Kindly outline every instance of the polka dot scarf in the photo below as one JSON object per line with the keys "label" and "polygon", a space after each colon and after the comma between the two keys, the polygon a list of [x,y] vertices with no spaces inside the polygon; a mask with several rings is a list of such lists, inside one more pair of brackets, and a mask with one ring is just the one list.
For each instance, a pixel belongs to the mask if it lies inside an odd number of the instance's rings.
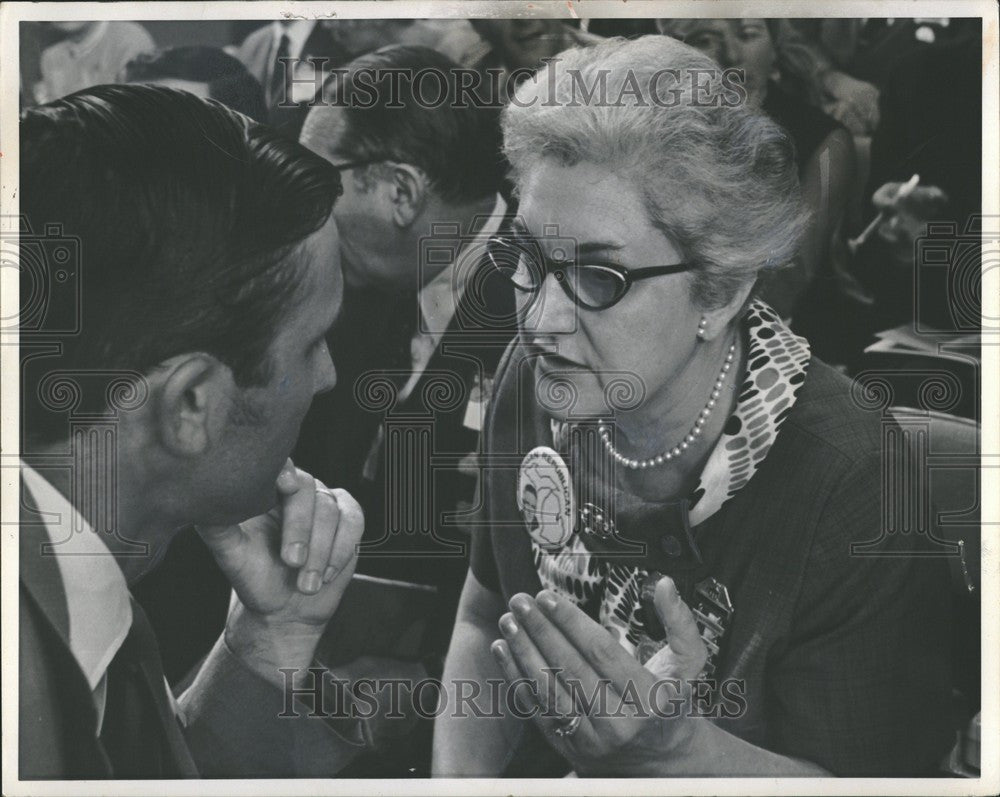
{"label": "polka dot scarf", "polygon": [[[710,517],[748,483],[771,448],[805,378],[810,355],[808,343],[791,332],[772,309],[759,299],[752,303],[744,319],[747,347],[746,369],[735,407],[708,459],[697,486],[689,498],[690,525],[695,527]],[[547,550],[532,542],[534,562],[543,587],[556,591],[585,608],[598,602],[597,618],[634,656],[639,642],[645,639],[639,595],[640,585],[647,575],[645,570],[613,563],[588,550],[577,533],[566,544],[556,550]],[[565,454],[569,437],[567,424],[552,421],[553,448]]]}

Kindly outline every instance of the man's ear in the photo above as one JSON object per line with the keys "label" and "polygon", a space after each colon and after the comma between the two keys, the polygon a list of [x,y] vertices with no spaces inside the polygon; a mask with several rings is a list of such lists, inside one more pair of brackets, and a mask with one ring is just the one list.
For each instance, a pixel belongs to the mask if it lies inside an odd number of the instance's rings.
{"label": "man's ear", "polygon": [[724,306],[704,313],[703,318],[706,323],[704,328],[698,336],[705,341],[714,340],[718,335],[722,334],[729,328],[730,324],[742,310],[754,286],[754,282],[748,282],[738,289],[731,300]]}
{"label": "man's ear", "polygon": [[157,416],[159,436],[163,446],[177,456],[195,456],[205,453],[220,436],[225,425],[235,388],[231,370],[214,357],[203,353],[191,353],[172,358],[160,365],[162,384]]}
{"label": "man's ear", "polygon": [[390,181],[390,196],[392,205],[393,221],[398,227],[407,228],[413,224],[420,216],[427,201],[429,188],[427,177],[421,169],[405,163],[393,163]]}

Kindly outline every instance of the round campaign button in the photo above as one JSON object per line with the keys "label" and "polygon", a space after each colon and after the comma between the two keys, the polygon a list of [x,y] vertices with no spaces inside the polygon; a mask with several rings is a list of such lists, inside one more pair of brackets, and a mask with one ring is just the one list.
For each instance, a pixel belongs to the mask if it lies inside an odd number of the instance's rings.
{"label": "round campaign button", "polygon": [[518,479],[516,500],[532,539],[545,549],[559,548],[571,539],[574,530],[575,516],[574,500],[568,467],[556,451],[548,446],[539,446],[530,451],[522,460]]}

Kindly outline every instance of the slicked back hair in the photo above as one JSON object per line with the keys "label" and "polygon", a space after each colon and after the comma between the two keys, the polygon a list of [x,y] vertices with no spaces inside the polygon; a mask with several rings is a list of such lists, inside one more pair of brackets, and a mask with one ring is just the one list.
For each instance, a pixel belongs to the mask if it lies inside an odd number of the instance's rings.
{"label": "slicked back hair", "polygon": [[[27,331],[22,316],[22,349],[35,333],[59,344],[60,354],[38,360],[44,368],[23,368],[22,406],[27,439],[51,443],[66,437],[67,418],[39,393],[40,381],[53,369],[83,372],[124,370],[145,373],[172,356],[189,352],[208,352],[230,367],[240,386],[266,383],[270,374],[268,347],[301,293],[301,243],[325,224],[341,191],[339,173],[322,158],[216,102],[162,86],[108,85],[91,88],[25,112],[21,119],[21,211],[35,238],[44,238],[51,224],[79,244],[70,275],[79,285],[79,302],[53,302],[38,325]],[[21,266],[22,306],[37,277]],[[83,396],[99,412],[105,396]]]}

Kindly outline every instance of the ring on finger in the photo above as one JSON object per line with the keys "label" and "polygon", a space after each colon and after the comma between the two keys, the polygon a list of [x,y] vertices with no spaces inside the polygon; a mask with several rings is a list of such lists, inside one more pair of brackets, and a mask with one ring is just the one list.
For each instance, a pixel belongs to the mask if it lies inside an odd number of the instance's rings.
{"label": "ring on finger", "polygon": [[572,736],[579,728],[582,723],[583,715],[581,714],[564,715],[556,721],[556,726],[553,731],[555,735],[564,738]]}

